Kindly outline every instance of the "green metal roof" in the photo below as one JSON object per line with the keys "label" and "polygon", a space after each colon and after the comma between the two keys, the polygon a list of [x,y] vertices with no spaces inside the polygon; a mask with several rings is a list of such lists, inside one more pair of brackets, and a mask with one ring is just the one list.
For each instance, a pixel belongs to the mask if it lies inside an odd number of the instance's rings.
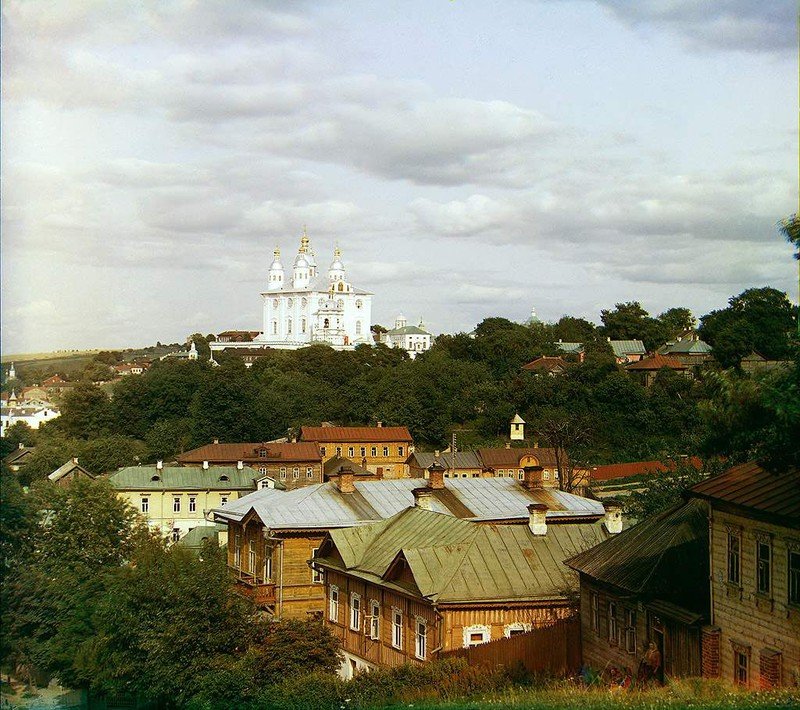
{"label": "green metal roof", "polygon": [[227,526],[220,524],[207,524],[199,525],[192,529],[177,542],[177,545],[191,549],[200,549],[205,539],[214,544],[218,544],[220,532],[227,530]]}
{"label": "green metal roof", "polygon": [[396,561],[404,559],[412,573],[415,585],[421,596],[444,603],[562,598],[566,589],[577,589],[577,576],[562,564],[564,560],[603,541],[608,536],[601,523],[569,523],[549,525],[544,536],[533,535],[526,524],[506,525],[489,525],[475,523],[415,507],[407,509],[380,523],[329,532],[330,540],[344,563],[327,551],[319,560],[323,564],[387,586],[402,586],[395,578]]}
{"label": "green metal roof", "polygon": [[248,467],[241,470],[234,466],[211,466],[207,469],[199,467],[163,467],[160,471],[154,466],[136,466],[121,469],[109,477],[109,481],[113,487],[120,490],[255,490],[254,480],[258,473]]}
{"label": "green metal roof", "polygon": [[393,329],[387,331],[387,335],[409,335],[413,334],[420,335],[431,335],[430,333],[416,326],[404,326],[404,327]]}

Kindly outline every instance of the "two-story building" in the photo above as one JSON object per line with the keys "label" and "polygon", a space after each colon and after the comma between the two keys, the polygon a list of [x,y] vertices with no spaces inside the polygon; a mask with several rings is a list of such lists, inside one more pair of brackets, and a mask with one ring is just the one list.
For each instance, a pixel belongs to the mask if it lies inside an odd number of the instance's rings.
{"label": "two-story building", "polygon": [[561,491],[541,487],[541,471],[529,468],[527,480],[488,478],[445,478],[443,467],[432,467],[428,480],[406,478],[368,481],[346,468],[326,483],[295,490],[266,489],[257,491],[214,511],[214,520],[228,524],[228,563],[239,584],[239,590],[277,618],[304,618],[309,614],[323,612],[325,595],[322,575],[306,565],[329,530],[356,527],[384,520],[415,504],[420,495],[415,489],[425,488],[430,493],[422,502],[432,510],[455,518],[482,523],[521,523],[529,520],[528,505],[544,504],[548,521],[595,522],[606,514],[599,502]]}
{"label": "two-story building", "polygon": [[244,466],[168,467],[159,462],[155,465],[126,467],[109,476],[109,481],[120,497],[139,511],[152,527],[176,541],[196,526],[207,524],[207,517],[212,509],[220,509],[256,489],[254,470]]}
{"label": "two-story building", "polygon": [[258,486],[269,487],[269,480],[276,481],[284,487],[290,489],[323,482],[323,458],[315,442],[282,443],[278,442],[220,443],[216,442],[185,452],[177,457],[177,462],[185,466],[237,466],[241,464],[255,472],[254,477],[263,482]]}
{"label": "two-story building", "polygon": [[347,458],[383,478],[402,478],[408,476],[406,459],[413,451],[413,441],[407,426],[383,426],[380,422],[374,427],[314,426],[302,426],[301,431],[300,442],[317,443],[323,461],[338,456]]}
{"label": "two-story building", "polygon": [[[406,663],[422,663],[438,657],[439,653],[507,637],[569,617],[576,609],[571,593],[577,588],[577,577],[560,563],[568,556],[604,541],[609,533],[601,522],[570,524],[546,524],[546,504],[530,504],[525,524],[481,524],[432,511],[423,501],[431,492],[423,487],[417,494],[417,506],[406,509],[381,522],[362,527],[330,530],[313,559],[313,567],[324,572],[326,594],[325,625],[342,640],[343,664],[340,673],[347,678],[360,671]],[[521,659],[510,656],[503,660],[510,665]]]}
{"label": "two-story building", "polygon": [[[513,447],[507,445],[503,448],[479,448],[477,452],[486,475],[522,479],[526,467],[542,467],[542,482],[545,487],[559,488],[560,484],[559,461],[554,448],[544,447]],[[578,466],[572,473],[573,488],[578,488],[589,484],[589,470]],[[571,465],[565,452],[560,463],[562,467]]]}
{"label": "two-story building", "polygon": [[703,634],[703,674],[755,689],[800,684],[800,471],[792,469],[777,473],[768,471],[755,463],[746,463],[732,468],[720,475],[707,479],[690,489],[689,495],[706,501],[709,507],[710,585],[711,612],[709,624]]}
{"label": "two-story building", "polygon": [[415,451],[407,460],[408,471],[411,478],[427,478],[430,467],[435,464],[442,466],[445,470],[444,478],[469,478],[492,477],[491,473],[484,470],[483,465],[476,453],[471,451],[442,452],[438,451],[432,452],[423,452]]}

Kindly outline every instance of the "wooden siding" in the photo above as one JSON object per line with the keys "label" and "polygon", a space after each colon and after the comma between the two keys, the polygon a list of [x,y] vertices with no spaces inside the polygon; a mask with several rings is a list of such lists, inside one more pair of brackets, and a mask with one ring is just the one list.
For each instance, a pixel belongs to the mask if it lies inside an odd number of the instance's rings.
{"label": "wooden siding", "polygon": [[[654,641],[661,648],[663,671],[669,677],[701,676],[701,650],[700,625],[692,626],[656,615],[646,609],[645,605],[620,594],[581,575],[581,631],[583,664],[598,670],[613,666],[623,669],[628,668],[635,674],[650,642]],[[629,610],[636,614],[635,633],[635,650],[629,651],[626,642]],[[616,641],[609,638],[609,606],[612,602],[616,604],[617,632]],[[597,594],[599,617],[599,631],[593,627],[592,594]]]}
{"label": "wooden siding", "polygon": [[453,649],[442,654],[443,658],[452,657],[465,658],[469,665],[493,668],[500,666],[511,666],[520,661],[530,673],[545,672],[552,675],[563,676],[576,672],[581,666],[580,621],[578,615],[573,615],[509,638],[502,638],[468,648]]}
{"label": "wooden siding", "polygon": [[[720,666],[721,678],[726,681],[734,681],[734,644],[749,651],[749,686],[755,689],[760,687],[759,668],[762,652],[777,651],[781,654],[779,674],[782,684],[791,684],[800,674],[800,605],[788,604],[788,558],[789,548],[800,550],[800,531],[754,520],[738,515],[712,510],[712,586],[713,624],[720,629]],[[771,593],[764,595],[757,593],[756,543],[760,536],[772,542]],[[740,585],[728,583],[727,537],[729,530],[739,531],[741,535]]]}

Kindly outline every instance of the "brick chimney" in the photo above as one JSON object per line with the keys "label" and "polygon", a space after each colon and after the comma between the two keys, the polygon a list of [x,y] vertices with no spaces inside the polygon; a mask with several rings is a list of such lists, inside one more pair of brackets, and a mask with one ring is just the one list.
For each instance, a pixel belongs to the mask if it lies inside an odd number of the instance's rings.
{"label": "brick chimney", "polygon": [[72,463],[77,465],[78,463],[78,458],[76,457],[72,457]]}
{"label": "brick chimney", "polygon": [[622,503],[615,499],[605,499],[603,505],[605,512],[604,523],[609,534],[614,535],[622,531]]}
{"label": "brick chimney", "polygon": [[539,466],[527,466],[523,468],[524,476],[523,480],[521,484],[527,490],[542,490],[542,477],[543,467]]}
{"label": "brick chimney", "polygon": [[[158,460],[156,464],[156,468],[159,472],[163,470],[163,460]],[[75,463],[77,463],[77,459],[73,459]]]}
{"label": "brick chimney", "polygon": [[339,469],[338,484],[339,491],[343,494],[351,494],[355,492],[354,479],[354,473],[350,465],[344,465]]}
{"label": "brick chimney", "polygon": [[528,526],[533,535],[540,536],[545,536],[547,531],[546,514],[548,507],[545,503],[532,503],[527,506],[529,514],[529,521]]}
{"label": "brick chimney", "polygon": [[444,478],[445,468],[437,462],[434,462],[428,469],[429,474],[428,483],[428,488],[432,490],[444,489]]}
{"label": "brick chimney", "polygon": [[431,504],[433,496],[430,488],[426,487],[419,487],[411,490],[414,498],[414,506],[426,510],[432,510],[432,506]]}
{"label": "brick chimney", "polygon": [[512,448],[511,447],[511,443],[510,442],[506,442],[505,444],[505,448],[508,449]]}
{"label": "brick chimney", "polygon": [[378,428],[382,428],[383,424],[383,422],[381,421],[377,421],[376,425]]}
{"label": "brick chimney", "polygon": [[202,468],[206,470],[209,468],[209,462],[206,460],[204,460],[202,464]]}
{"label": "brick chimney", "polygon": [[219,443],[219,439],[218,438],[214,438],[213,440],[213,444],[216,445],[220,444]]}
{"label": "brick chimney", "polygon": [[239,470],[243,470],[244,466],[244,465],[243,461],[239,460],[238,462],[237,460],[237,469]]}

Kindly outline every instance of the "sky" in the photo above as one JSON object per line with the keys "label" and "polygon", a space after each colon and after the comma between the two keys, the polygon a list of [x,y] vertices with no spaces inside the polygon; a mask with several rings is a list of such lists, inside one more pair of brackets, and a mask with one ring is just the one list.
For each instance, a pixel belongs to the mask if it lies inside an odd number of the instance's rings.
{"label": "sky", "polygon": [[438,333],[469,331],[486,316],[526,319],[533,307],[546,322],[568,313],[598,322],[601,309],[636,299],[652,314],[683,305],[700,317],[747,288],[771,285],[797,299],[797,269],[790,246],[779,236],[775,223],[798,208],[797,46],[795,4],[787,0],[509,0],[253,1],[239,0],[6,0],[2,5],[2,100],[1,147],[2,350],[4,354],[79,348],[113,348],[183,340],[191,333],[260,328],[261,294],[276,245],[290,263],[305,224],[319,264],[325,270],[338,243],[351,283],[373,292],[373,322],[391,326],[398,312]]}

